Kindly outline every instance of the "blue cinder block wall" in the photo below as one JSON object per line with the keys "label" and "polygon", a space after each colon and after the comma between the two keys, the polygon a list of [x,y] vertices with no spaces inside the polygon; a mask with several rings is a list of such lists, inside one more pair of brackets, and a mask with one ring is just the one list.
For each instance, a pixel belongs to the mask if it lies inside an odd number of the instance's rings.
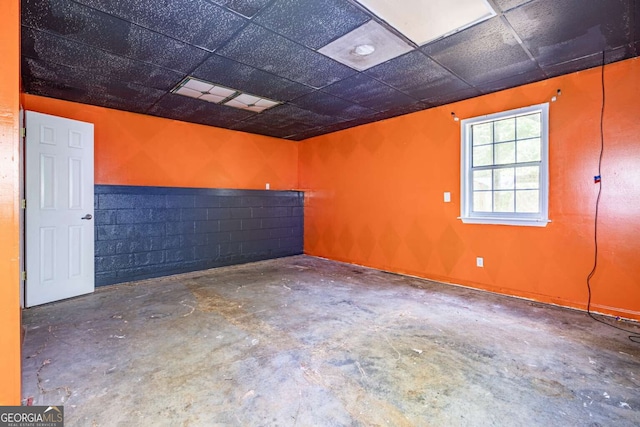
{"label": "blue cinder block wall", "polygon": [[295,191],[240,190],[129,186],[96,185],[95,190],[95,252],[96,286],[100,286],[254,261],[294,255],[303,253],[303,193]]}

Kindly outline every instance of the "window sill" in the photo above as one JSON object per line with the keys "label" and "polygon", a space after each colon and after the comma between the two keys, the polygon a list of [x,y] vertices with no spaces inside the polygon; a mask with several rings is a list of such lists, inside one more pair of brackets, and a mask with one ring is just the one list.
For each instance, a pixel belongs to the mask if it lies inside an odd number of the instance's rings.
{"label": "window sill", "polygon": [[466,217],[458,217],[463,223],[474,224],[504,225],[521,226],[545,227],[552,220],[528,219],[500,218],[496,217],[488,218]]}

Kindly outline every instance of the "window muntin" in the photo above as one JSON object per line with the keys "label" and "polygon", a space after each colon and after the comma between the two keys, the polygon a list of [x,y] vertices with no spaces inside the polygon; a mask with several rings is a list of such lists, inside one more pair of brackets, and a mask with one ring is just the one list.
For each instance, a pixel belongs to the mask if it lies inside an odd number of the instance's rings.
{"label": "window muntin", "polygon": [[462,222],[544,226],[548,221],[548,103],[469,119],[462,120],[462,189],[461,218]]}

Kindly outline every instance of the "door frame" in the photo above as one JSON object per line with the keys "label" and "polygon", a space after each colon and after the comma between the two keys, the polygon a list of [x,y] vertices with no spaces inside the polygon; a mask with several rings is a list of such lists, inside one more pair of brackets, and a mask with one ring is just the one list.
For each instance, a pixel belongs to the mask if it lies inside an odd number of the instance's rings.
{"label": "door frame", "polygon": [[20,276],[19,274],[20,309],[25,308],[26,304],[26,281],[25,283],[26,267],[25,261],[26,253],[26,236],[25,217],[26,213],[25,209],[26,197],[25,188],[26,190],[26,159],[25,155],[26,133],[25,119],[26,113],[21,104],[19,110],[19,126],[20,130],[19,135],[19,201],[20,205],[19,210],[19,266]]}

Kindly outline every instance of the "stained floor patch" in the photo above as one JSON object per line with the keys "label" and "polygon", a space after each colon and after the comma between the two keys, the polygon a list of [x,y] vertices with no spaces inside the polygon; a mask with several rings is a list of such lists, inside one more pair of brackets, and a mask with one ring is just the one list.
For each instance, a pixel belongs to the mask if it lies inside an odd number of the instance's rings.
{"label": "stained floor patch", "polygon": [[626,335],[594,322],[583,313],[304,256],[286,258],[101,288],[96,293],[23,311],[23,322],[27,329],[23,357],[23,397],[38,405],[64,405],[67,425],[117,425],[360,426],[613,425],[630,426],[640,424],[640,347],[628,341]]}

